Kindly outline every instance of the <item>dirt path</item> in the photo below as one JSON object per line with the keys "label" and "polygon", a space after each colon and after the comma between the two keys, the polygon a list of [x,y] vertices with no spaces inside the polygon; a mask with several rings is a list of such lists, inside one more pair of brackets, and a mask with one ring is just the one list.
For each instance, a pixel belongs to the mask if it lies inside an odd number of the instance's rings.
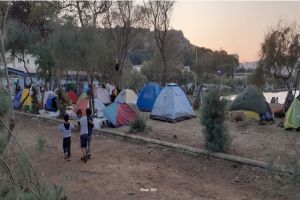
{"label": "dirt path", "polygon": [[[48,181],[63,186],[69,198],[73,200],[85,199],[89,200],[104,199],[192,199],[214,200],[217,199],[222,200],[261,199],[266,181],[266,176],[262,170],[219,160],[174,151],[174,150],[132,141],[124,141],[120,138],[104,135],[95,136],[93,140],[93,158],[86,163],[79,160],[80,156],[78,131],[73,133],[72,142],[72,151],[73,159],[69,162],[63,160],[62,151],[62,140],[57,130],[57,124],[52,122],[38,124],[37,120],[19,117],[16,129],[18,131],[17,138],[25,147],[38,171],[44,173]],[[58,148],[46,148],[41,152],[36,149],[37,139],[41,133],[45,136],[49,145]],[[152,189],[157,191],[145,191]]]}

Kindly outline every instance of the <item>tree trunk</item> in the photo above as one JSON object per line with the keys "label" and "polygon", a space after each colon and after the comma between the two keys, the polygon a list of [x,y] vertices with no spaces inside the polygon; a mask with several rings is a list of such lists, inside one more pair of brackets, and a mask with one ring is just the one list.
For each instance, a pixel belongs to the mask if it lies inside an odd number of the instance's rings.
{"label": "tree trunk", "polygon": [[163,65],[162,80],[162,86],[164,87],[166,84],[166,76],[167,70],[166,69],[167,65],[166,67],[167,64],[164,58]]}
{"label": "tree trunk", "polygon": [[[32,77],[26,65],[25,57],[25,53],[23,51],[22,56],[22,60],[24,67],[26,71],[29,76],[31,84],[33,83]],[[25,78],[26,80],[26,77]]]}
{"label": "tree trunk", "polygon": [[14,119],[14,113],[13,104],[13,100],[9,86],[9,79],[7,65],[5,55],[4,41],[3,34],[4,33],[0,32],[1,47],[1,51],[2,61],[4,66],[6,79],[7,83],[7,88],[6,86],[8,93],[9,91],[11,102],[11,118]]}

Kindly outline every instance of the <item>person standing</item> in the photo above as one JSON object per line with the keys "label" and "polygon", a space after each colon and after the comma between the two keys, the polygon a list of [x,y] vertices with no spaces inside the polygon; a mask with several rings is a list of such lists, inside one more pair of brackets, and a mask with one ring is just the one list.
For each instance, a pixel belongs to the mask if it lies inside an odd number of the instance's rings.
{"label": "person standing", "polygon": [[91,145],[92,133],[94,125],[92,114],[92,112],[90,108],[87,108],[86,111],[88,126],[88,133],[87,148],[87,156],[89,160],[91,157]]}
{"label": "person standing", "polygon": [[88,134],[88,121],[86,116],[80,116],[78,123],[78,124],[80,127],[80,145],[82,153],[81,161],[87,162],[88,157],[87,156],[87,150]]}
{"label": "person standing", "polygon": [[69,116],[70,115],[66,114],[64,116],[64,123],[63,123],[59,125],[59,129],[63,135],[63,145],[64,157],[66,161],[68,159],[70,162],[71,158],[71,130],[74,129],[74,125],[70,124],[69,120]]}

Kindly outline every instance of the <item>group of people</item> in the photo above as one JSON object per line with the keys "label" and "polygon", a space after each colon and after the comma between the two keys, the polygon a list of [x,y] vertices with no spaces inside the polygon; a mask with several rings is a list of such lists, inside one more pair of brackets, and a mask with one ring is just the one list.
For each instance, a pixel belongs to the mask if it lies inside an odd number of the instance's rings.
{"label": "group of people", "polygon": [[[91,159],[91,148],[92,132],[94,125],[94,124],[92,116],[92,112],[90,108],[87,108],[85,112],[86,112],[86,116],[83,116],[82,110],[78,110],[77,114],[78,120],[78,124],[80,128],[80,145],[82,153],[82,155],[81,160],[85,162],[89,159]],[[65,113],[64,117],[64,121],[63,123],[59,125],[59,129],[61,132],[63,136],[63,146],[64,156],[65,160],[71,160],[71,141],[72,129],[74,129],[74,125],[69,122],[69,115]]]}
{"label": "group of people", "polygon": [[271,99],[271,103],[278,104],[279,103],[278,98],[279,97],[272,97]]}

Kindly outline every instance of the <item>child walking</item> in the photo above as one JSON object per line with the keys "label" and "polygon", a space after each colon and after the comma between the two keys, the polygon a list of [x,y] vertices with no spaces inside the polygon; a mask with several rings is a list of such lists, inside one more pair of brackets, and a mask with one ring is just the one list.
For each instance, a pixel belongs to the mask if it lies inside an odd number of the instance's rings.
{"label": "child walking", "polygon": [[92,116],[92,112],[90,108],[87,108],[86,111],[87,118],[88,124],[88,133],[87,148],[87,156],[89,160],[91,157],[91,144],[92,134],[92,130],[94,126],[93,118]]}
{"label": "child walking", "polygon": [[82,155],[81,159],[82,161],[87,162],[88,157],[87,154],[87,150],[88,134],[88,121],[86,116],[79,115],[78,117],[80,117],[78,121],[78,125],[80,126],[80,146],[82,151]]}
{"label": "child walking", "polygon": [[71,160],[71,130],[74,129],[74,125],[70,124],[69,121],[69,116],[70,115],[66,114],[64,116],[64,123],[63,123],[59,125],[59,129],[63,135],[63,146],[64,156],[65,160]]}

